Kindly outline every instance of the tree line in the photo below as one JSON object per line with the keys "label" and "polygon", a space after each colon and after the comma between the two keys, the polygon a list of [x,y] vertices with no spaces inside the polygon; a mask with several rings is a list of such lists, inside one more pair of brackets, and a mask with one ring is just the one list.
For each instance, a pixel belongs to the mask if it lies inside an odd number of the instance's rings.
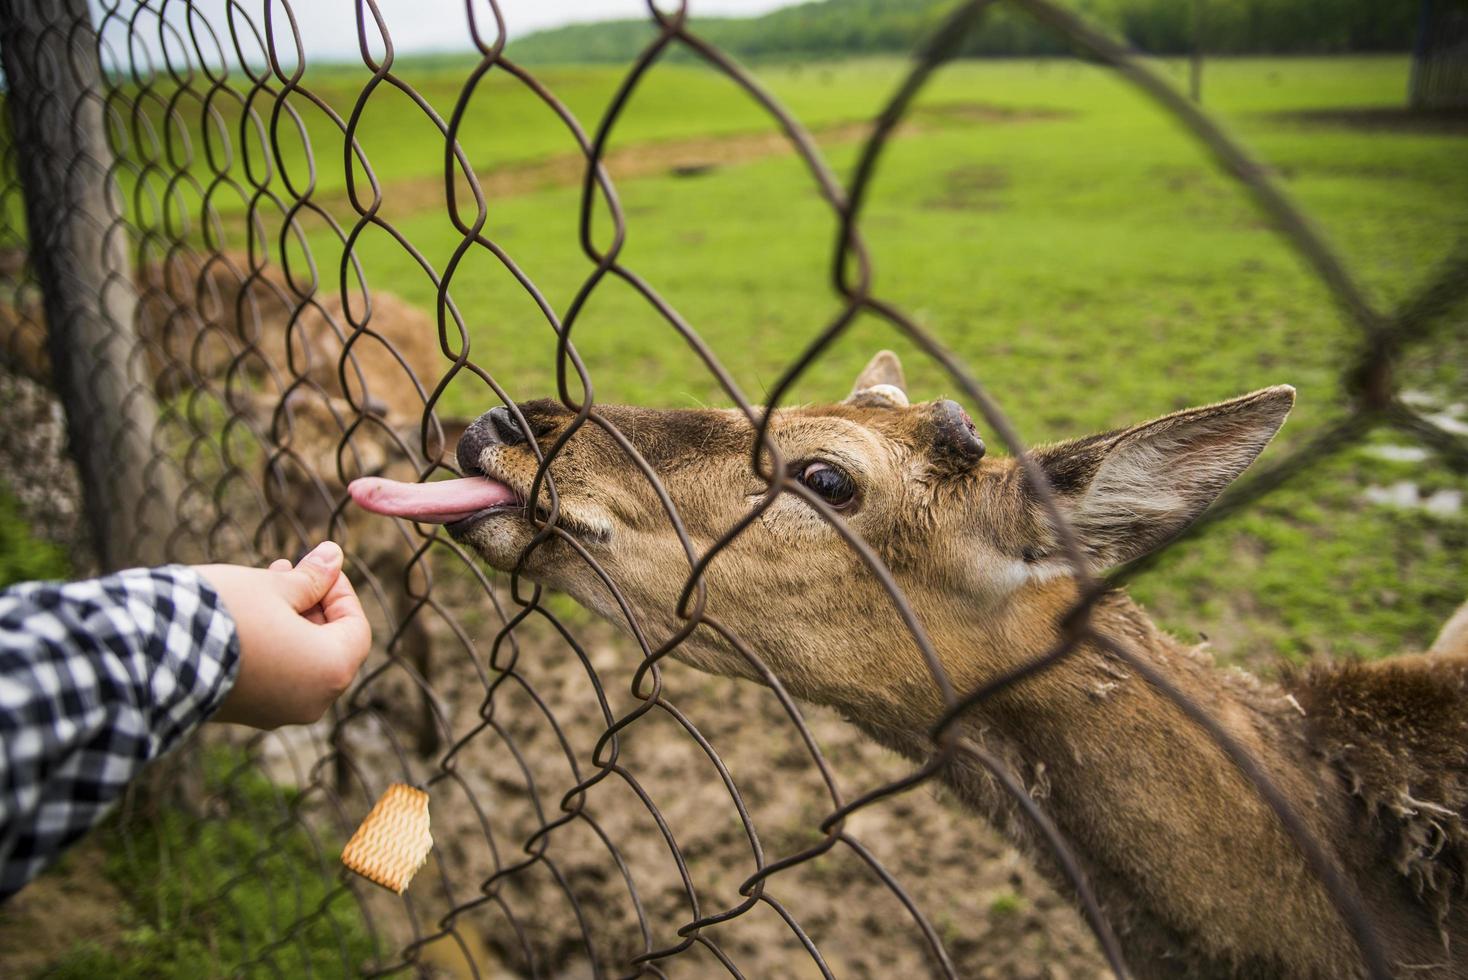
{"label": "tree line", "polygon": [[[953,0],[822,0],[777,10],[757,18],[692,18],[693,29],[713,44],[742,58],[810,58],[910,52],[927,38],[957,5]],[[1411,48],[1420,11],[1418,0],[1201,0],[1204,48],[1216,54],[1316,54],[1406,50]],[[1068,5],[1140,50],[1157,54],[1181,54],[1194,48],[1194,0],[1069,0]],[[530,62],[580,62],[625,61],[636,55],[656,34],[649,19],[575,25],[534,34],[510,43],[510,56]],[[968,34],[959,50],[967,56],[1031,56],[1069,53],[1065,42],[1018,10],[1001,3],[992,7]],[[1468,0],[1434,0],[1438,3],[1462,4]]]}

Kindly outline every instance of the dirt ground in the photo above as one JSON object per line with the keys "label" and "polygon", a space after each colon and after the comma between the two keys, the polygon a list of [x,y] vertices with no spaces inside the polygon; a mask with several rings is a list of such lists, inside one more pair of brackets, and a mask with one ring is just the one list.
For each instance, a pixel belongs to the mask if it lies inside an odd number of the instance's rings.
{"label": "dirt ground", "polygon": [[64,861],[0,907],[0,959],[7,977],[28,977],[39,974],[83,940],[105,950],[120,947],[125,926],[119,916],[125,902],[114,886],[98,872],[105,856],[93,841],[85,841],[70,852]]}
{"label": "dirt ground", "polygon": [[[452,918],[453,936],[428,945],[421,958],[445,977],[483,976],[592,976],[592,958],[609,976],[632,972],[634,956],[676,946],[690,922],[742,906],[741,887],[756,870],[753,835],[768,867],[822,841],[819,824],[834,806],[812,756],[774,693],[752,684],[709,677],[670,661],[662,668],[662,694],[672,707],[655,707],[623,730],[607,773],[562,822],[562,801],[576,781],[594,776],[596,741],[606,729],[590,674],[599,677],[611,713],[620,718],[641,704],[629,693],[639,653],[608,626],[576,620],[572,632],[583,645],[585,663],[537,616],[516,630],[521,654],[488,694],[466,652],[453,657],[450,633],[434,630],[437,663],[432,677],[461,746],[450,762],[455,775],[429,787],[436,851],[408,894],[425,923],[474,901],[487,881],[494,898]],[[907,891],[961,976],[1002,978],[1109,976],[1081,919],[1015,851],[928,784],[853,813],[843,827],[849,841],[775,874],[750,910],[699,932],[748,977],[815,977],[821,971],[779,909],[799,923],[831,972],[840,977],[928,976],[942,973],[916,920],[852,845],[860,845]],[[832,711],[805,709],[804,718],[845,800],[909,773],[912,765],[869,742]],[[415,697],[402,671],[391,668],[372,684],[378,718],[350,722],[341,733],[355,761],[379,780],[397,779],[400,764],[384,729],[411,730]],[[723,974],[714,953],[700,944],[657,964],[671,977]],[[725,779],[689,728],[696,729],[720,760],[748,813],[747,830]],[[427,782],[438,769],[414,759],[404,776]],[[469,628],[487,651],[494,632],[487,623]],[[380,921],[397,901],[374,895]],[[691,887],[686,886],[669,840],[675,841]]]}

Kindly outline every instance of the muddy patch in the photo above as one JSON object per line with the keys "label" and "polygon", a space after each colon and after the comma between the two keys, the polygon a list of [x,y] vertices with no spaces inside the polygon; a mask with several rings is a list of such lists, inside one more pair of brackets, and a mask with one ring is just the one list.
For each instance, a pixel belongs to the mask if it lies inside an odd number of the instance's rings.
{"label": "muddy patch", "polygon": [[1425,463],[1432,454],[1424,447],[1392,444],[1369,447],[1365,450],[1367,454],[1376,458],[1390,462],[1407,463]]}
{"label": "muddy patch", "polygon": [[982,211],[996,211],[1005,208],[1004,196],[1011,183],[1008,170],[996,165],[979,165],[951,170],[942,175],[938,192],[922,201],[921,206],[926,209]]}
{"label": "muddy patch", "polygon": [[[1462,514],[1465,503],[1465,494],[1461,489],[1450,487],[1426,488],[1413,479],[1403,478],[1390,483],[1372,484],[1362,490],[1361,499],[1368,504],[1407,510],[1420,510],[1434,516],[1447,518]],[[1468,437],[1468,402],[1452,401],[1430,392],[1408,389],[1400,394],[1402,402],[1418,413],[1425,422],[1447,436]],[[1433,455],[1426,447],[1418,445],[1382,444],[1365,449],[1368,455],[1391,462],[1410,464],[1427,463]]]}
{"label": "muddy patch", "polygon": [[96,838],[77,845],[60,863],[0,906],[0,957],[6,977],[27,977],[38,974],[83,946],[104,952],[120,949],[127,929],[136,925],[128,921],[128,905],[110,881],[99,872],[106,856]]}

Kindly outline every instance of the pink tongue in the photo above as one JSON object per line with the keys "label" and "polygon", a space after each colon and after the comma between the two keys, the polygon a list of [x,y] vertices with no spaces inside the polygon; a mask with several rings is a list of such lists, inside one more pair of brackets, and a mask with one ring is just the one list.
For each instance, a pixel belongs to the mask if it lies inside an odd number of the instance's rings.
{"label": "pink tongue", "polygon": [[381,515],[406,518],[425,523],[449,523],[466,518],[487,508],[517,502],[518,498],[508,486],[482,477],[471,477],[428,483],[405,483],[377,477],[368,477],[352,481],[347,490],[357,504],[367,510]]}

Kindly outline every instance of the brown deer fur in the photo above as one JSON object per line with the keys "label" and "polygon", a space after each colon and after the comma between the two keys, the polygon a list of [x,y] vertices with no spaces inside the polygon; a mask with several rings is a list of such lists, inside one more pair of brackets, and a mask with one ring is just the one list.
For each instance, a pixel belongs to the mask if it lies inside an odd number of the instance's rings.
{"label": "brown deer fur", "polygon": [[[323,289],[303,301],[278,266],[265,266],[252,275],[246,256],[220,252],[201,265],[180,254],[160,264],[145,264],[137,271],[138,311],[135,325],[157,392],[165,397],[196,386],[201,380],[219,383],[232,368],[251,380],[285,384],[300,377],[331,397],[350,394],[356,403],[408,419],[423,412],[424,401],[413,382],[430,392],[439,372],[438,331],[428,315],[390,292],[372,291],[369,312],[360,294],[351,297],[351,311],[366,329],[351,345],[351,359],[341,364],[354,329],[339,291]],[[43,385],[51,385],[44,314],[33,295],[19,308],[0,303],[0,364]]]}
{"label": "brown deer fur", "polygon": [[[1352,977],[1363,971],[1355,943],[1298,850],[1250,782],[1172,702],[1105,649],[1085,643],[1057,665],[1002,692],[959,721],[961,739],[1003,759],[1074,844],[1135,971],[1144,976]],[[1468,976],[1463,817],[1468,800],[1468,625],[1455,626],[1433,653],[1366,665],[1318,665],[1271,683],[1215,668],[1207,654],[1163,634],[1126,595],[1113,591],[1094,607],[1092,627],[1135,653],[1208,712],[1253,756],[1360,893],[1396,971],[1415,976]],[[1039,499],[1011,458],[976,458],[975,437],[951,401],[908,405],[895,358],[883,352],[843,404],[780,410],[770,434],[797,477],[812,460],[837,465],[853,479],[857,496],[837,517],[882,557],[920,618],[957,691],[968,690],[1053,646],[1078,587]],[[931,754],[929,731],[944,707],[917,648],[881,586],[827,521],[795,493],[786,492],[711,562],[706,572],[707,614],[745,642],[794,696],[837,708],[876,740],[916,760]],[[1293,403],[1293,389],[1281,387],[1036,452],[1094,572],[1156,548],[1192,521],[1273,437]],[[653,641],[683,626],[675,611],[690,565],[651,486],[612,438],[593,423],[578,430],[551,465],[565,530],[605,569]],[[761,500],[767,486],[749,470],[752,427],[739,412],[715,410],[667,411],[607,406],[599,408],[658,472],[700,556]],[[962,753],[943,777],[954,793],[1049,867],[1048,852],[975,756]],[[524,559],[523,572],[626,626],[611,593],[570,545],[555,537]],[[516,568],[536,528],[524,509],[499,509],[450,529],[500,569]],[[527,444],[467,437],[460,462],[526,495],[537,465]],[[759,680],[760,673],[714,630],[701,625],[675,655],[707,671]],[[549,445],[572,414],[553,402],[519,406],[542,446]]]}
{"label": "brown deer fur", "polygon": [[[413,544],[401,534],[388,534],[353,507],[332,518],[346,491],[337,464],[348,477],[378,473],[412,481],[423,467],[415,457],[424,402],[408,372],[430,391],[438,372],[437,331],[428,316],[391,293],[373,292],[368,332],[357,339],[345,372],[346,390],[369,417],[346,435],[357,414],[344,398],[339,367],[351,328],[339,293],[323,294],[303,305],[278,267],[268,266],[252,277],[245,256],[222,252],[200,267],[180,255],[165,263],[143,265],[138,272],[138,332],[156,390],[167,397],[204,380],[218,385],[234,363],[248,382],[221,393],[279,453],[262,477],[274,546],[280,553],[299,553],[327,533],[345,538],[356,566],[376,577],[388,605],[384,612],[403,626],[395,650],[426,679],[430,676],[430,640],[405,580]],[[0,303],[0,365],[46,386],[52,385],[44,316],[36,296],[18,307]],[[419,748],[430,753],[439,745],[439,729],[426,689],[418,734]],[[16,252],[0,252],[0,274],[17,281],[23,268]],[[466,423],[442,419],[443,444],[452,447]],[[304,379],[283,401],[277,392],[297,378]]]}

